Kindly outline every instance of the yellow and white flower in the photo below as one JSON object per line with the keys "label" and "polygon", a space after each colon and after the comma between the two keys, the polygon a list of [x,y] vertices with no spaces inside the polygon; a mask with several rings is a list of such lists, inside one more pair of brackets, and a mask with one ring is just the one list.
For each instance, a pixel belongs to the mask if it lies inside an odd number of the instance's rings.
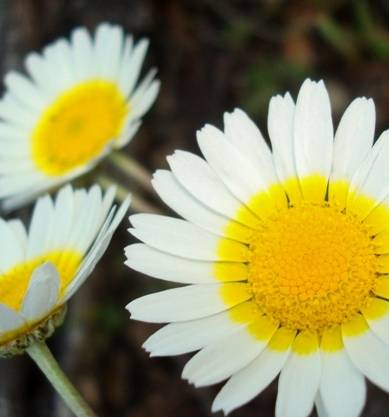
{"label": "yellow and white flower", "polygon": [[99,186],[94,186],[88,191],[84,189],[73,190],[69,184],[59,191],[54,202],[48,194],[38,200],[34,209],[28,232],[21,221],[16,219],[7,221],[0,218],[0,245],[2,253],[0,260],[0,353],[6,355],[24,350],[34,338],[34,331],[45,325],[79,288],[90,274],[105,251],[114,232],[128,209],[129,200],[125,201],[118,210],[112,206],[116,190],[112,187],[103,195]]}
{"label": "yellow and white flower", "polygon": [[190,285],[155,293],[132,301],[127,307],[134,319],[157,323],[171,322],[151,336],[143,346],[154,356],[175,355],[199,350],[185,366],[182,376],[199,387],[228,380],[215,399],[212,409],[229,412],[255,397],[280,373],[276,406],[276,417],[307,417],[315,404],[321,417],[357,417],[362,410],[366,395],[365,377],[389,392],[389,169],[389,131],[384,132],[373,147],[375,110],[372,99],[358,98],[346,109],[334,136],[329,97],[324,84],[306,80],[300,90],[295,104],[290,95],[272,97],[268,117],[268,130],[272,146],[272,152],[255,124],[239,109],[224,116],[224,133],[212,126],[205,126],[198,134],[198,144],[206,160],[190,153],[178,151],[168,158],[171,171],[157,171],[152,182],[161,199],[186,220],[147,214],[132,215],[132,234],[144,242],[126,247],[127,265],[147,275]]}
{"label": "yellow and white flower", "polygon": [[135,45],[131,36],[125,36],[121,27],[104,23],[98,26],[93,37],[83,28],[77,28],[71,33],[70,40],[62,38],[43,49],[42,53],[30,53],[24,61],[28,76],[12,71],[5,76],[6,92],[0,102],[0,198],[5,209],[11,209],[33,199],[37,195],[53,186],[60,184],[89,170],[111,150],[126,145],[140,126],[141,118],[154,102],[159,90],[159,81],[154,79],[156,70],[151,70],[141,82],[137,83],[148,44],[144,38]]}

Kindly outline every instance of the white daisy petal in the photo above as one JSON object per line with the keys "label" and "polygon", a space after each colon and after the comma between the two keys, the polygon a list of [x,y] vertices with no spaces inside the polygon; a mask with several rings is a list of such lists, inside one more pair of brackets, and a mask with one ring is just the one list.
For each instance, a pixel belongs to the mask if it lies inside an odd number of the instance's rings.
{"label": "white daisy petal", "polygon": [[356,98],[349,106],[343,115],[336,132],[334,144],[334,156],[331,177],[331,181],[342,180],[348,180],[350,181],[371,148],[373,144],[375,125],[375,108],[374,103],[371,99],[361,98]]}
{"label": "white daisy petal", "polygon": [[[25,142],[28,131],[24,128],[19,126],[15,126],[4,121],[0,121],[0,143],[2,146],[11,145],[11,151],[8,157],[12,157],[15,159],[19,158],[24,157],[28,154],[26,150],[22,148],[18,142]],[[3,149],[2,158],[7,161],[6,155]],[[13,147],[16,142],[16,151]]]}
{"label": "white daisy petal", "polygon": [[257,357],[266,346],[268,340],[259,340],[249,333],[248,329],[244,327],[236,330],[233,334],[229,334],[213,343],[208,345],[195,355],[186,365],[181,376],[186,379],[197,387],[204,386],[220,382],[226,379],[236,372],[240,370]]}
{"label": "white daisy petal", "polygon": [[[133,50],[134,45],[134,41],[132,35],[128,35],[130,36],[126,36],[123,40],[123,46],[121,55],[121,59],[118,76],[118,81],[122,91],[126,90],[125,89],[125,85],[122,84],[122,77],[124,76],[126,80],[128,76],[128,72],[124,71],[123,72],[123,68],[126,68],[130,62],[131,57]],[[127,92],[126,97],[128,94]]]}
{"label": "white daisy petal", "polygon": [[49,248],[49,240],[52,232],[54,209],[52,200],[48,195],[39,199],[34,209],[29,230],[29,238],[26,257],[31,258],[40,255]]}
{"label": "white daisy petal", "polygon": [[[63,45],[66,43],[65,39],[61,38],[53,43],[45,47],[42,52],[43,57],[46,63],[47,69],[52,72],[55,71],[57,76],[56,85],[54,93],[56,95],[71,87],[72,83],[72,69],[68,63],[67,57],[69,57],[70,52],[67,46]],[[51,101],[54,97],[52,93],[48,93],[48,97]]]}
{"label": "white daisy petal", "polygon": [[121,135],[117,140],[115,144],[115,148],[121,148],[128,144],[137,132],[139,129],[142,123],[142,122],[138,120],[136,121],[131,121],[126,127]]}
{"label": "white daisy petal", "polygon": [[6,75],[4,82],[9,90],[15,97],[17,99],[30,108],[34,111],[42,109],[47,103],[47,99],[44,94],[42,94],[34,84],[25,77],[15,72],[11,72]]}
{"label": "white daisy petal", "polygon": [[167,158],[170,167],[174,175],[183,187],[188,190],[191,194],[205,205],[213,210],[230,218],[234,218],[241,205],[241,204],[228,190],[220,181],[214,172],[206,162],[201,158],[188,152],[181,151],[177,151]]}
{"label": "white daisy petal", "polygon": [[[115,198],[116,190],[116,186],[110,186],[105,192],[103,199],[102,206],[102,216],[105,217],[107,216],[114,202]],[[128,204],[123,202],[122,206],[124,207],[124,204],[128,209]],[[130,196],[129,194],[128,199],[130,202]],[[120,211],[125,209],[119,209],[119,210]]]}
{"label": "white daisy petal", "polygon": [[102,194],[100,186],[95,185],[90,190],[88,194],[86,203],[88,210],[84,209],[85,216],[79,216],[80,222],[75,226],[70,238],[75,248],[83,254],[89,247],[101,225],[100,223],[101,219],[100,213],[102,204]]}
{"label": "white daisy petal", "polygon": [[[209,209],[203,204],[196,199],[182,187],[171,172],[162,170],[158,170],[154,174],[152,182],[153,186],[161,199],[180,216],[193,223],[211,232],[222,236],[227,234],[225,230],[228,219],[224,216],[220,215]],[[242,226],[235,224],[235,228],[237,228],[245,230]],[[237,234],[231,237],[239,239],[240,236]],[[246,227],[246,233],[248,233],[248,229]]]}
{"label": "white daisy petal", "polygon": [[235,109],[233,113],[224,113],[224,130],[226,138],[235,146],[237,152],[241,153],[258,173],[263,179],[266,184],[272,184],[277,181],[271,152],[260,131],[253,121],[240,109]]}
{"label": "white daisy petal", "polygon": [[74,68],[72,65],[72,52],[68,41],[64,39],[59,39],[51,46],[47,47],[47,55],[49,59],[56,63],[57,67],[57,75],[61,80],[62,88],[67,88],[73,85],[75,81]]}
{"label": "white daisy petal", "polygon": [[[129,194],[123,201],[122,203],[117,209],[111,223],[110,223],[108,228],[107,229],[107,234],[112,234],[117,228],[123,219],[128,210],[129,207],[131,202],[131,195]],[[113,207],[116,209],[116,206]]]}
{"label": "white daisy petal", "polygon": [[[227,305],[222,296],[222,285],[214,284],[209,284],[205,285],[193,285],[171,289],[147,295],[134,300],[126,306],[131,315],[132,319],[158,323],[184,321],[197,319],[221,312],[226,310],[233,305]],[[250,298],[248,294],[242,292],[242,296],[234,301],[236,304],[246,301]],[[226,285],[241,285],[240,289],[246,284],[223,284]]]}
{"label": "white daisy petal", "polygon": [[[67,185],[60,190],[57,195],[55,202],[53,217],[53,224],[55,224],[56,232],[51,234],[50,244],[52,248],[56,249],[64,246],[67,244],[76,213],[74,211],[74,207],[73,190],[71,186]],[[62,215],[67,212],[67,215]]]}
{"label": "white daisy petal", "polygon": [[58,271],[52,263],[45,263],[35,269],[31,277],[30,284],[23,302],[22,313],[27,321],[34,321],[39,319],[46,315],[56,304],[58,297],[60,283],[60,279]]}
{"label": "white daisy petal", "polygon": [[[45,189],[49,189],[57,184],[44,180],[39,174],[35,176],[30,174],[30,178],[26,178],[26,173],[18,174],[8,177],[4,176],[5,189],[2,190],[6,192],[5,197],[1,202],[1,209],[6,213],[32,201],[40,196]],[[15,194],[17,190],[19,194]],[[11,192],[13,188],[14,193]],[[0,183],[2,182],[0,177]]]}
{"label": "white daisy petal", "polygon": [[[95,43],[95,59],[98,66],[98,75],[104,78],[113,79],[116,77],[119,63],[122,46],[123,34],[122,29],[118,26],[112,26],[106,23],[101,23],[96,30]],[[107,59],[107,48],[109,52],[110,59]]]}
{"label": "white daisy petal", "polygon": [[[106,218],[95,238],[93,245],[89,249],[76,275],[71,283],[67,288],[64,294],[62,302],[67,302],[85,281],[94,269],[97,263],[101,258],[105,252],[112,238],[113,234],[121,222],[127,211],[130,203],[130,197],[128,197],[115,213],[115,207],[112,208],[110,212],[106,214]],[[108,191],[103,199],[106,201],[111,198],[112,194]],[[104,207],[102,212],[105,212]]]}
{"label": "white daisy petal", "polygon": [[222,181],[237,198],[244,203],[248,202],[255,194],[266,189],[266,184],[264,179],[259,176],[256,170],[239,152],[236,152],[233,145],[227,141],[224,135],[221,131],[210,125],[207,125],[197,133],[197,138],[200,149],[210,165],[216,172]]}
{"label": "white daisy petal", "polygon": [[[374,199],[375,205],[367,207],[370,211],[373,208],[385,199],[389,193],[389,174],[387,168],[387,159],[389,156],[389,131],[384,131],[380,136],[355,174],[352,180],[351,186],[353,191],[355,191],[355,195],[350,197],[347,204],[352,204],[352,200],[353,200],[362,194]],[[366,215],[370,212],[366,212],[365,215]]]}
{"label": "white daisy petal", "polygon": [[321,370],[320,355],[318,350],[310,355],[302,355],[292,352],[285,366],[282,370],[280,375],[278,387],[278,392],[276,404],[276,417],[305,417],[309,415],[313,407],[316,394],[319,387]]}
{"label": "white daisy petal", "polygon": [[29,173],[33,166],[30,161],[16,157],[14,158],[10,158],[6,159],[0,159],[0,175],[7,176],[15,175],[20,174],[25,175]]}
{"label": "white daisy petal", "polygon": [[145,79],[145,84],[140,84],[135,91],[130,103],[134,108],[131,115],[134,119],[140,118],[150,109],[157,97],[160,89],[160,80],[152,80],[157,72],[151,71]]}
{"label": "white daisy petal", "polygon": [[78,28],[73,31],[71,35],[71,39],[73,55],[73,61],[75,77],[80,81],[84,80],[90,75],[91,71],[96,70],[93,68],[91,68],[90,64],[92,57],[92,41],[90,36],[88,32],[85,28]]}
{"label": "white daisy petal", "polygon": [[26,229],[23,223],[18,219],[12,219],[7,221],[8,225],[13,231],[18,240],[19,244],[24,256],[24,253],[27,247],[28,237]]}
{"label": "white daisy petal", "polygon": [[[172,281],[180,283],[191,284],[213,283],[217,280],[216,273],[217,265],[221,265],[230,266],[226,263],[205,262],[187,259],[167,254],[143,244],[133,244],[125,248],[126,261],[125,264],[134,270],[159,279]],[[242,271],[240,275],[238,270],[234,276],[234,281],[241,281],[247,279],[247,275]],[[244,269],[243,265],[240,269]]]}
{"label": "white daisy petal", "polygon": [[97,263],[101,258],[107,249],[112,238],[112,234],[106,234],[100,238],[97,238],[95,243],[89,251],[82,263],[76,275],[66,290],[61,298],[61,303],[66,303],[76,292],[79,289],[96,267]]}
{"label": "white daisy petal", "polygon": [[371,381],[385,391],[389,391],[389,351],[388,346],[374,335],[370,330],[366,330],[363,334],[356,336],[348,336],[347,334],[343,334],[343,338],[346,350],[354,365]]}
{"label": "white daisy petal", "polygon": [[163,327],[148,338],[142,347],[147,351],[150,352],[150,356],[163,356],[178,355],[195,351],[215,342],[225,336],[231,334],[243,325],[242,324],[232,321],[230,316],[230,312],[226,311],[221,313],[215,314],[211,316],[189,321],[171,323]]}
{"label": "white daisy petal", "polygon": [[18,237],[8,223],[2,219],[0,219],[0,250],[2,255],[0,257],[0,271],[4,273],[15,265],[24,260],[24,249],[20,242]]}
{"label": "white daisy petal", "polygon": [[25,325],[26,323],[22,315],[6,306],[6,305],[0,303],[0,336],[6,333],[14,330]]}
{"label": "white daisy petal", "polygon": [[278,95],[272,98],[269,103],[268,122],[268,130],[271,141],[274,161],[277,174],[280,181],[284,181],[288,179],[296,176],[296,170],[294,154],[293,129],[295,106],[294,102],[289,93],[288,93],[283,97]]}
{"label": "white daisy petal", "polygon": [[274,351],[266,348],[256,359],[231,377],[218,394],[215,399],[212,406],[212,412],[221,411],[227,414],[242,405],[248,402],[259,394],[275,379],[287,360],[289,354],[289,350],[279,351]]}
{"label": "white daisy petal", "polygon": [[68,244],[72,246],[77,243],[77,240],[82,233],[83,223],[89,215],[85,207],[89,207],[88,194],[86,189],[80,189],[74,192],[74,216],[72,224],[72,229],[70,234],[68,238]]}
{"label": "white daisy petal", "polygon": [[[120,85],[123,92],[124,96],[129,96],[132,92],[139,76],[141,67],[148,48],[148,41],[145,39],[141,39],[134,47],[131,54],[126,66],[122,65],[122,68],[118,76]],[[133,69],[131,71],[125,70],[126,67]]]}
{"label": "white daisy petal", "polygon": [[130,233],[148,245],[156,249],[179,256],[197,260],[212,261],[222,260],[227,261],[244,261],[247,250],[246,246],[234,241],[227,239],[222,240],[225,244],[235,248],[237,251],[229,251],[221,254],[217,247],[222,243],[220,238],[188,222],[182,220],[159,215],[149,214],[137,214],[129,217],[134,229],[130,229]]}
{"label": "white daisy petal", "polygon": [[0,158],[5,160],[5,159],[9,158],[16,159],[23,159],[27,156],[28,152],[26,149],[25,145],[26,144],[21,141],[16,140],[11,142],[4,145],[4,148],[0,149]]}
{"label": "white daisy petal", "polygon": [[21,105],[15,98],[15,97],[8,93],[6,93],[0,102],[0,117],[13,124],[21,126],[24,129],[30,129],[34,126],[35,122],[35,118],[36,114],[32,113],[29,109]]}
{"label": "white daisy petal", "polygon": [[36,84],[42,89],[46,92],[47,96],[52,97],[58,92],[58,83],[57,78],[55,73],[51,72],[49,67],[46,64],[45,60],[42,56],[37,53],[33,52],[26,57],[25,61],[25,65],[28,72]]}
{"label": "white daisy petal", "polygon": [[389,315],[387,314],[382,317],[375,319],[369,319],[365,314],[365,317],[368,322],[370,328],[376,336],[377,336],[384,342],[389,346]]}
{"label": "white daisy petal", "polygon": [[[328,179],[331,171],[333,143],[333,129],[330,104],[328,94],[323,82],[315,83],[308,79],[303,84],[300,90],[297,100],[294,121],[294,144],[296,167],[300,179],[313,174],[318,174]],[[327,189],[323,188],[322,193],[323,199]],[[302,184],[304,196],[304,186]]]}
{"label": "white daisy petal", "polygon": [[316,397],[315,402],[316,410],[318,417],[330,417],[325,408],[321,397],[319,392]]}
{"label": "white daisy petal", "polygon": [[366,397],[366,383],[364,377],[355,367],[351,362],[344,350],[332,353],[328,353],[322,352],[321,358],[322,362],[322,369],[320,385],[320,395],[323,406],[329,417],[352,417],[359,416],[365,403]]}
{"label": "white daisy petal", "polygon": [[[150,89],[151,85],[155,82],[154,78],[157,72],[157,68],[151,68],[146,75],[137,86],[135,90],[133,92],[130,98],[131,103],[133,103],[135,108],[136,107],[145,95],[148,90]],[[134,117],[137,117],[137,109],[130,114]]]}

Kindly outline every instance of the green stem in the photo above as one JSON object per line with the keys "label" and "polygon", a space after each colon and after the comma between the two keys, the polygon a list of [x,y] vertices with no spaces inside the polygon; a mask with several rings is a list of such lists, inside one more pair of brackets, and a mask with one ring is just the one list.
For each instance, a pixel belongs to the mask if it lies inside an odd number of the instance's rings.
{"label": "green stem", "polygon": [[33,344],[27,349],[27,353],[35,362],[67,405],[77,417],[96,417],[95,414],[68,379],[51,353],[45,342],[37,342]]}
{"label": "green stem", "polygon": [[153,192],[151,181],[151,175],[146,168],[145,168],[125,153],[118,151],[111,153],[108,157],[110,161],[124,173],[141,185],[145,190],[149,192]]}
{"label": "green stem", "polygon": [[119,184],[115,181],[111,179],[108,175],[100,174],[97,179],[98,182],[104,190],[113,184],[116,188],[116,199],[121,202],[127,198],[130,193],[131,195],[131,201],[130,210],[136,212],[144,212],[148,213],[161,214],[162,210],[147,201],[133,191],[128,190],[123,186]]}

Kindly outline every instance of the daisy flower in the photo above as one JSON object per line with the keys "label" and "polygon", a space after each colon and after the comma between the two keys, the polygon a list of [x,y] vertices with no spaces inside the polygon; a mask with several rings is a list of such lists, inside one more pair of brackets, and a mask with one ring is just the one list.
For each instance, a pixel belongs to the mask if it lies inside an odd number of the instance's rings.
{"label": "daisy flower", "polygon": [[120,26],[103,23],[98,26],[92,37],[85,28],[77,28],[71,33],[70,40],[61,38],[43,49],[42,53],[31,53],[25,58],[26,75],[12,71],[5,76],[6,91],[0,102],[0,198],[4,209],[12,209],[25,203],[52,187],[65,182],[87,171],[112,150],[125,146],[140,126],[141,118],[154,102],[159,90],[159,81],[154,79],[155,70],[151,70],[139,84],[137,83],[148,44],[144,38],[135,44],[131,36],[126,36]]}
{"label": "daisy flower", "polygon": [[167,324],[145,342],[144,347],[153,356],[176,355],[198,350],[183,369],[183,377],[198,387],[227,381],[214,400],[212,411],[222,410],[227,413],[254,398],[279,375],[276,417],[307,417],[315,404],[320,417],[355,417],[360,414],[366,399],[366,378],[389,392],[389,170],[389,131],[384,132],[374,145],[375,109],[372,99],[357,98],[347,108],[334,135],[329,96],[323,83],[307,80],[303,83],[295,104],[289,94],[271,98],[268,115],[268,131],[272,146],[270,151],[259,129],[240,109],[224,115],[224,132],[208,125],[198,132],[198,143],[205,160],[191,153],[178,151],[168,158],[171,171],[156,171],[153,186],[164,202],[186,220],[163,216],[140,214],[131,217],[133,235],[144,242],[126,247],[127,265],[147,275],[188,285],[137,298],[127,306],[133,319]]}
{"label": "daisy flower", "polygon": [[42,340],[51,335],[57,326],[62,322],[65,304],[78,289],[90,274],[105,251],[113,234],[128,209],[128,200],[117,210],[112,205],[116,192],[113,187],[103,195],[99,186],[93,186],[88,192],[84,189],[73,190],[69,184],[59,191],[54,202],[48,194],[38,200],[34,209],[28,232],[22,222],[16,219],[7,221],[0,219],[0,245],[2,252],[0,262],[0,356],[10,356],[23,352],[36,342]]}

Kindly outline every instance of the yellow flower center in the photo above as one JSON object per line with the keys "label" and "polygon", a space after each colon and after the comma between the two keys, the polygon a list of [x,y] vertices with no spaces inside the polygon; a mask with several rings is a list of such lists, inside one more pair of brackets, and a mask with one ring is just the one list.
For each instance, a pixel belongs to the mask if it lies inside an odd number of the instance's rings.
{"label": "yellow flower center", "polygon": [[129,105],[115,83],[102,80],[93,80],[81,84],[74,87],[60,96],[43,112],[32,133],[31,150],[33,160],[38,169],[48,175],[55,176],[62,175],[93,160],[101,154],[109,143],[117,138],[122,130],[125,119],[129,111]]}
{"label": "yellow flower center", "polygon": [[16,310],[20,310],[30,282],[33,271],[40,265],[46,262],[52,262],[58,270],[60,277],[60,296],[62,296],[67,287],[73,279],[82,260],[82,256],[77,252],[70,250],[63,250],[61,251],[54,251],[17,265],[5,273],[0,275],[0,303],[4,304],[10,308]]}
{"label": "yellow flower center", "polygon": [[314,203],[303,202],[277,212],[264,221],[260,230],[253,235],[249,244],[250,258],[248,265],[249,275],[248,280],[251,285],[255,300],[261,310],[289,329],[320,331],[348,321],[365,306],[377,279],[376,272],[377,268],[373,245],[367,229],[354,215],[348,214],[327,202],[320,205]]}

